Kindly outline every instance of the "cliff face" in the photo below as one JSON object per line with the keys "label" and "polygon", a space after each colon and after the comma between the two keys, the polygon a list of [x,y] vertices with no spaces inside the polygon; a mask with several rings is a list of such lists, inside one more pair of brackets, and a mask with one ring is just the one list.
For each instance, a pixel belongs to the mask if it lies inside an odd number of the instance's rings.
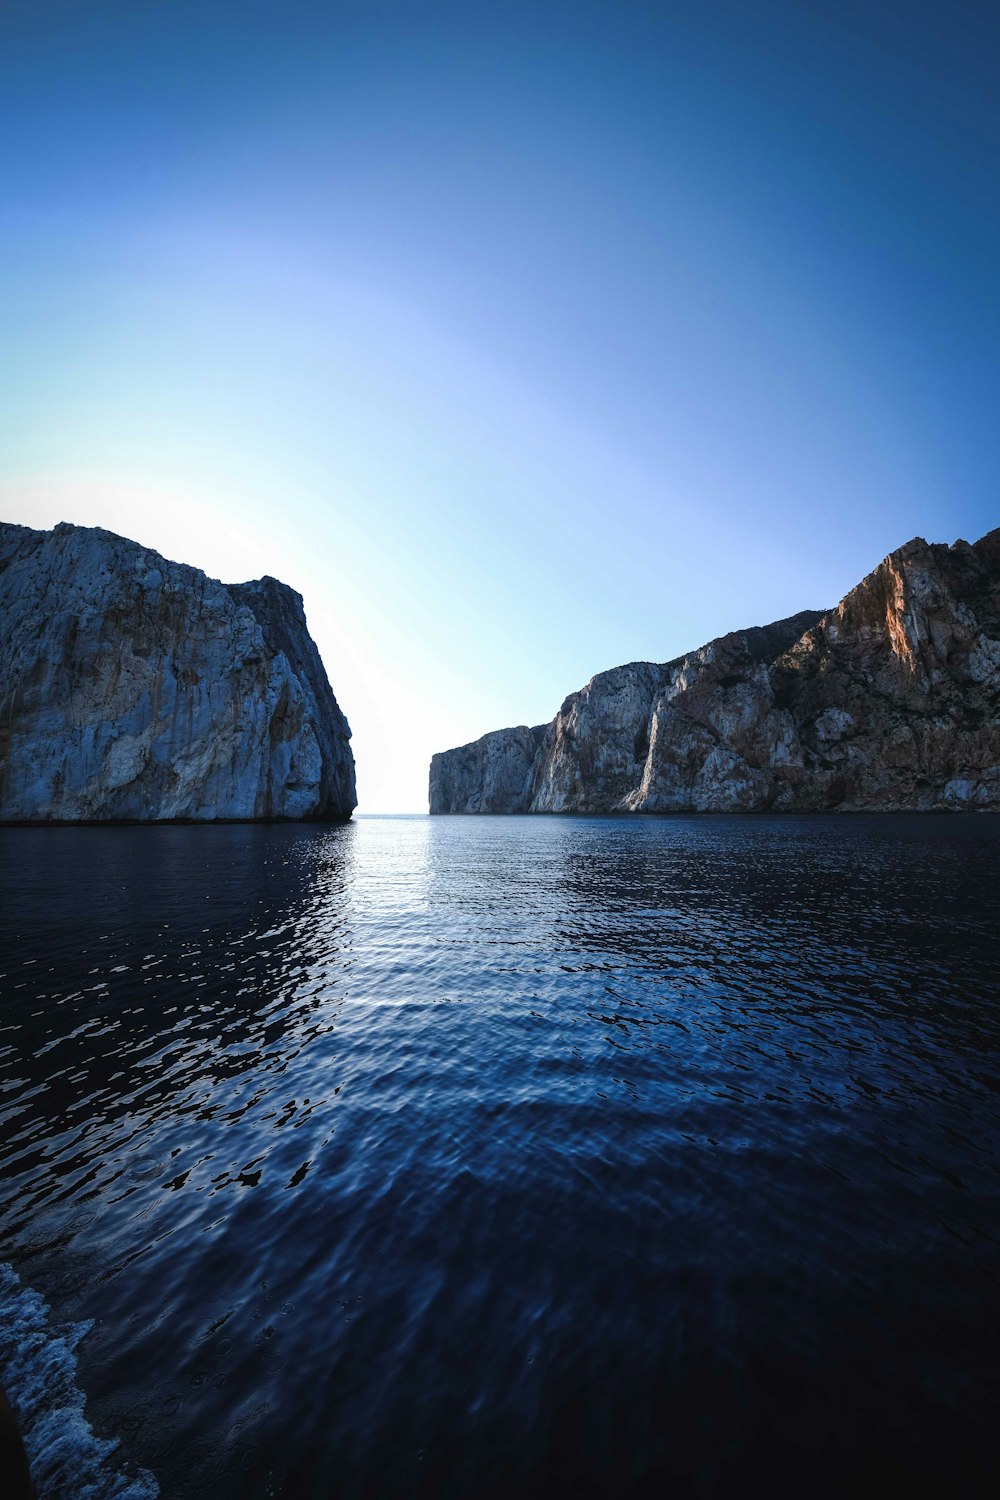
{"label": "cliff face", "polygon": [[482,813],[524,812],[528,810],[532,793],[534,769],[547,726],[518,727],[487,734],[475,743],[432,757],[430,776],[430,811],[460,811]]}
{"label": "cliff face", "polygon": [[357,802],[349,730],[307,629],[300,595],[272,578],[230,587],[107,531],[61,524],[48,533],[0,523],[0,820],[25,822],[195,819],[348,818]]}
{"label": "cliff face", "polygon": [[[637,663],[600,674],[566,700],[553,722],[541,730],[505,730],[432,758],[431,812],[540,812],[1000,808],[1000,529],[975,544],[930,545],[918,538],[892,554],[830,613],[806,612],[770,626],[732,633],[668,664]],[[536,753],[510,783],[499,769],[517,752],[526,762],[529,733]]]}

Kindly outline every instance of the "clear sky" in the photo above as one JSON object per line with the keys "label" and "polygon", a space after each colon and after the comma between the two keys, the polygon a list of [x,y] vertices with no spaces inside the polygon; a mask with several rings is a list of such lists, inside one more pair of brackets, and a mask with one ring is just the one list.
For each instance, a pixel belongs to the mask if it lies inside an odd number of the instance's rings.
{"label": "clear sky", "polygon": [[334,687],[354,729],[361,811],[425,810],[429,754],[508,724],[542,722],[595,671],[636,658],[663,660],[727,630],[831,603],[909,536],[971,539],[998,524],[1000,289],[1000,5],[947,2],[625,3],[237,0],[3,0],[0,24],[0,517],[29,524],[100,523],[231,581],[270,572],[299,588]]}

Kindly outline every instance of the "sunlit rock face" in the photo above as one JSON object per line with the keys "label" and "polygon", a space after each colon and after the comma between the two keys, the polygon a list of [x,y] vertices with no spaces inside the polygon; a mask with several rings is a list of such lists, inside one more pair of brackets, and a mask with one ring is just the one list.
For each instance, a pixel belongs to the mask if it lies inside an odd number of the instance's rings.
{"label": "sunlit rock face", "polygon": [[[893,553],[831,612],[809,611],[766,627],[732,633],[668,664],[635,663],[601,674],[566,700],[553,722],[542,730],[505,730],[433,758],[431,777],[431,812],[610,812],[945,809],[1000,807],[1000,533],[998,529],[974,544],[930,545],[918,538]],[[526,759],[529,733],[537,747],[530,767],[520,765],[508,802],[502,795],[513,736]]]}
{"label": "sunlit rock face", "polygon": [[0,523],[0,821],[64,821],[348,818],[357,802],[349,731],[306,625],[301,596],[273,578],[229,586],[105,530],[61,524],[48,533]]}

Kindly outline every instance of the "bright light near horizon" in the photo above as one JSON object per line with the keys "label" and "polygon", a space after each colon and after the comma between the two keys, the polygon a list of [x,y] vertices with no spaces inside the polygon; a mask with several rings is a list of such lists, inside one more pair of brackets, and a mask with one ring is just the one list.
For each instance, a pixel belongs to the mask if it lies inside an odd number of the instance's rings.
{"label": "bright light near horizon", "polygon": [[238,25],[211,6],[62,6],[55,26],[46,6],[20,5],[0,21],[10,88],[0,96],[4,234],[0,238],[0,515],[45,528],[61,520],[105,526],[228,581],[272,573],[302,593],[311,630],[352,730],[363,811],[424,811],[430,755],[503,726],[544,721],[595,672],[635,659],[665,660],[727,631],[830,605],[907,537],[977,537],[996,523],[994,164],[998,148],[979,43],[962,52],[962,28],[871,7],[855,20],[734,8],[723,27],[711,7],[577,6],[559,28],[532,7],[462,8],[461,23],[418,7],[312,7],[305,27],[269,7],[242,7]]}

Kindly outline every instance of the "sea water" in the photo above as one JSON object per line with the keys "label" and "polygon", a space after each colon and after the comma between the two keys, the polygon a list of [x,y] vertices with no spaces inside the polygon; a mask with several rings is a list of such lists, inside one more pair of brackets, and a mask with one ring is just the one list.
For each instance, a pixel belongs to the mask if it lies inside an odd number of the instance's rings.
{"label": "sea water", "polygon": [[995,1494],[1000,1471],[996,1334],[1000,1318],[1000,818],[707,816],[664,818],[361,818],[348,825],[0,830],[0,1259],[0,1376],[23,1419],[42,1497],[236,1497],[855,1494],[874,1487],[914,1494]]}

